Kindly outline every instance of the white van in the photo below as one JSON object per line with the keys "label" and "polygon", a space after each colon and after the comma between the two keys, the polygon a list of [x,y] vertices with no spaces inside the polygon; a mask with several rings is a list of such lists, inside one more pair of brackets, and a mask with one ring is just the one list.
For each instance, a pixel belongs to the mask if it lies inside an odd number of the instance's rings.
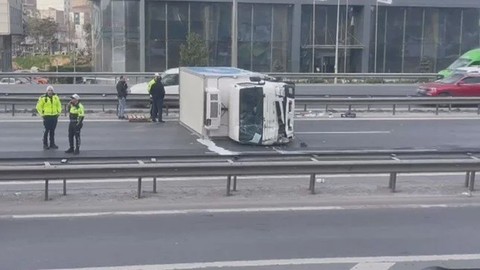
{"label": "white van", "polygon": [[[162,73],[161,72],[162,82],[164,84],[166,95],[173,96],[178,96],[179,92],[179,68],[172,68],[174,69],[169,69]],[[143,82],[145,83],[136,84],[130,87],[130,94],[148,95],[148,82]],[[152,74],[152,80],[153,78],[153,72]]]}

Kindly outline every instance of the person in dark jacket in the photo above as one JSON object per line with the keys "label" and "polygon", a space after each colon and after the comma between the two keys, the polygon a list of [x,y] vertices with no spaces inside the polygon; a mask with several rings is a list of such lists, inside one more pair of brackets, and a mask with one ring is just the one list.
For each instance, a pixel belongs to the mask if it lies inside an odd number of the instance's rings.
{"label": "person in dark jacket", "polygon": [[124,116],[126,105],[126,100],[128,93],[127,88],[128,90],[128,86],[124,77],[122,76],[121,76],[119,81],[116,86],[118,101],[118,107],[117,114],[119,119],[125,119],[125,114]]}
{"label": "person in dark jacket", "polygon": [[155,73],[155,77],[148,84],[148,91],[152,99],[152,105],[151,116],[152,122],[156,122],[158,117],[158,122],[164,122],[162,118],[163,105],[165,94],[165,89],[163,84],[159,73]]}

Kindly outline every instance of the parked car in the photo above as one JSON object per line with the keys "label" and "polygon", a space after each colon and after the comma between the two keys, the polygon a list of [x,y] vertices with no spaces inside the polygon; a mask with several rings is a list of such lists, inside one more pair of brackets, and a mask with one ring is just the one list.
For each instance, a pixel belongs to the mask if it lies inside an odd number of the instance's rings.
{"label": "parked car", "polygon": [[[174,69],[169,69],[162,73],[161,72],[162,82],[164,84],[165,88],[166,95],[178,95],[179,93],[179,68],[172,68]],[[147,95],[148,93],[147,86],[148,88],[148,82],[143,82],[145,83],[136,84],[130,87],[130,93],[133,94],[143,94]]]}
{"label": "parked car", "polygon": [[25,78],[1,78],[0,80],[0,84],[28,84],[32,83],[29,79]]}
{"label": "parked car", "polygon": [[480,73],[456,73],[451,76],[434,82],[420,85],[417,91],[418,94],[424,96],[480,96]]}
{"label": "parked car", "polygon": [[[28,77],[30,80],[37,84],[48,84],[49,82],[47,78],[39,77]],[[14,72],[23,73],[33,73],[29,70],[18,70]]]}

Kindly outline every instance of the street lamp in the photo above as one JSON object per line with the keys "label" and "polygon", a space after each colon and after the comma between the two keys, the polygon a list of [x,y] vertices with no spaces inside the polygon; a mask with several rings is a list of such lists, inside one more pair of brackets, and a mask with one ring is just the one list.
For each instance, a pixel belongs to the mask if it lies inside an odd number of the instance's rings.
{"label": "street lamp", "polygon": [[[337,74],[338,72],[338,59],[339,41],[339,36],[340,18],[340,0],[338,0],[337,3],[337,13],[336,32],[336,36],[335,55],[335,60],[334,73]],[[337,81],[337,77],[334,78],[334,82],[336,85]]]}
{"label": "street lamp", "polygon": [[232,3],[232,42],[231,47],[232,45],[231,58],[231,66],[233,67],[237,67],[238,51],[237,43],[238,41],[238,28],[237,23],[238,9],[238,5],[237,0],[233,0]]}
{"label": "street lamp", "polygon": [[378,22],[379,6],[379,2],[385,4],[392,4],[393,1],[391,0],[376,0],[375,15],[376,15],[375,22],[375,35],[374,62],[374,73],[377,73],[377,58],[378,40]]}
{"label": "street lamp", "polygon": [[316,33],[315,29],[316,21],[316,1],[325,2],[328,0],[313,0],[312,5],[313,5],[312,18],[312,54],[311,59],[312,73],[316,72],[315,71],[315,37]]}

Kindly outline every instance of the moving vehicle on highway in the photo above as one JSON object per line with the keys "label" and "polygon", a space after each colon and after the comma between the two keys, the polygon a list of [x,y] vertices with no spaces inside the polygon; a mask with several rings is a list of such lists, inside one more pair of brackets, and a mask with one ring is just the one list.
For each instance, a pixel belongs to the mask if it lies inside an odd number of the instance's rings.
{"label": "moving vehicle on highway", "polygon": [[456,69],[459,68],[476,66],[480,67],[480,48],[479,48],[468,51],[455,61],[448,67],[444,70],[442,70],[438,73],[440,79],[449,77],[449,76],[453,75]]}
{"label": "moving vehicle on highway", "polygon": [[[169,69],[162,73],[161,72],[162,83],[164,84],[166,95],[177,96],[179,93],[179,68],[172,68],[174,69]],[[130,87],[130,94],[135,94],[148,95],[148,89],[147,91],[148,82],[143,82],[145,83],[136,84]],[[152,73],[152,79],[153,77],[153,73]]]}
{"label": "moving vehicle on highway", "polygon": [[455,69],[454,73],[463,73],[461,74],[470,73],[475,73],[480,74],[480,66],[473,66],[471,67],[467,67],[459,68]]}
{"label": "moving vehicle on highway", "polygon": [[457,96],[461,97],[472,96],[480,96],[480,73],[456,73],[451,76],[434,82],[420,85],[417,91],[418,94],[422,96]]}

